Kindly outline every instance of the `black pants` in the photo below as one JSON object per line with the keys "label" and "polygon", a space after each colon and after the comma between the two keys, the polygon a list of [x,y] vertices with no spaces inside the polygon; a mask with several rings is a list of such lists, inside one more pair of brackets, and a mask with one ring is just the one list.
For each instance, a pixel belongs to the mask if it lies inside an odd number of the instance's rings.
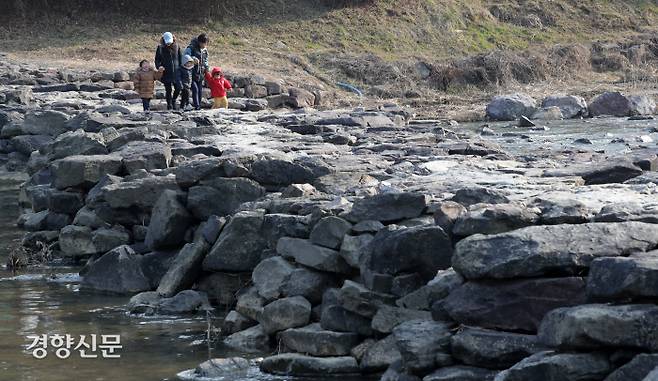
{"label": "black pants", "polygon": [[150,109],[150,103],[151,99],[149,98],[142,98],[143,110],[145,111],[149,111]]}
{"label": "black pants", "polygon": [[195,109],[197,109],[197,110],[201,108],[201,104],[203,87],[203,79],[202,79],[198,81],[193,80],[191,89],[192,91],[192,103]]}
{"label": "black pants", "polygon": [[186,107],[189,104],[190,88],[183,86],[181,90],[181,95],[180,108],[182,109]]}
{"label": "black pants", "polygon": [[[171,109],[174,108],[175,103],[181,91],[181,87],[179,83],[173,82],[166,82],[164,83],[166,94],[167,109]],[[172,94],[172,86],[173,85],[174,90],[173,93],[173,97]]]}

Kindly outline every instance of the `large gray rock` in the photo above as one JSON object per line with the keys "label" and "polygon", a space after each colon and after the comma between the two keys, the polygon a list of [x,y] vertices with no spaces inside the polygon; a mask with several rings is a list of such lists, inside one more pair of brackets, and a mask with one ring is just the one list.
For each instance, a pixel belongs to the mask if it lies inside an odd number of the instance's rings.
{"label": "large gray rock", "polygon": [[337,300],[339,305],[347,310],[368,318],[372,318],[381,306],[387,304],[391,305],[394,301],[394,295],[379,293],[371,290],[358,283],[346,279],[343,285],[337,294]]}
{"label": "large gray rock", "polygon": [[172,157],[170,146],[164,143],[154,142],[135,141],[130,142],[123,146],[118,150],[113,150],[113,153],[120,155],[123,159],[124,166],[129,173],[134,173],[138,170],[143,169],[148,170],[168,168]]}
{"label": "large gray rock", "polygon": [[263,214],[259,212],[239,212],[232,217],[220,234],[219,238],[206,257],[203,263],[204,270],[209,271],[252,271],[260,261],[263,251],[266,247],[267,243],[261,232],[261,228],[263,223]]}
{"label": "large gray rock", "polygon": [[558,353],[549,351],[545,351],[533,355],[523,360],[511,368],[500,373],[496,376],[495,381],[550,381],[554,380],[575,381],[592,381],[601,380],[610,372],[611,368],[607,358],[604,354],[588,353]]}
{"label": "large gray rock", "polygon": [[48,145],[52,142],[53,138],[49,135],[22,135],[13,137],[10,141],[11,146],[13,150],[24,155],[29,156],[34,151],[40,150]]}
{"label": "large gray rock", "polygon": [[249,353],[262,353],[270,351],[270,339],[268,334],[263,329],[261,325],[255,325],[255,326],[239,332],[230,335],[224,339],[223,343],[230,348]]}
{"label": "large gray rock", "polygon": [[[233,306],[236,302],[236,296],[238,296],[236,309],[241,313],[245,312],[239,307],[241,307],[239,296],[241,291],[245,289],[249,284],[251,277],[249,273],[237,273],[215,272],[197,279],[196,284],[196,288],[207,293],[210,299],[222,306]],[[251,314],[246,315],[255,320],[256,311]],[[260,306],[262,309],[262,302]]]}
{"label": "large gray rock", "polygon": [[642,174],[642,169],[630,160],[626,158],[616,158],[611,160],[592,164],[582,165],[575,165],[568,168],[547,170],[543,172],[543,177],[564,177],[577,176],[582,177],[586,185],[591,185],[617,183],[621,183],[638,176]]}
{"label": "large gray rock", "polygon": [[153,207],[162,193],[166,190],[180,191],[173,176],[153,176],[117,183],[113,183],[106,185],[102,188],[102,196],[111,208],[127,208],[135,206],[140,208],[149,209]]}
{"label": "large gray rock", "polygon": [[376,234],[367,251],[362,255],[361,272],[369,286],[371,283],[372,274],[382,274],[394,276],[404,273],[420,273],[425,281],[432,279],[438,270],[450,268],[453,251],[451,241],[442,228],[432,225],[394,229],[390,228],[381,230]]}
{"label": "large gray rock", "polygon": [[271,334],[290,328],[302,327],[309,323],[312,305],[304,298],[299,296],[285,298],[279,299],[265,306],[257,319],[265,332]]}
{"label": "large gray rock", "polygon": [[153,290],[157,289],[160,281],[167,271],[177,253],[176,249],[166,251],[156,251],[142,255],[142,270],[144,274],[149,280],[151,286],[150,289]]}
{"label": "large gray rock", "polygon": [[70,224],[71,222],[71,217],[67,215],[58,213],[54,213],[44,209],[43,211],[35,213],[30,213],[26,216],[22,226],[25,230],[32,231],[55,230],[61,229]]}
{"label": "large gray rock", "polygon": [[486,108],[487,119],[505,121],[510,121],[519,119],[521,116],[532,117],[537,110],[537,105],[535,100],[526,94],[518,93],[514,94],[495,96]]}
{"label": "large gray rock", "polygon": [[160,281],[157,290],[159,294],[165,297],[170,297],[185,289],[191,288],[201,273],[202,269],[202,262],[207,252],[208,248],[207,244],[200,242],[196,242],[185,245],[176,256],[165,274]]}
{"label": "large gray rock", "polygon": [[337,357],[314,357],[298,354],[286,353],[265,358],[260,364],[261,371],[268,373],[285,376],[304,377],[321,377],[343,375],[354,375],[359,374],[359,368],[356,360],[352,357],[347,356]]}
{"label": "large gray rock", "polygon": [[190,187],[205,179],[209,179],[219,177],[245,177],[248,173],[248,169],[241,160],[233,158],[227,158],[211,157],[204,159],[187,161],[176,167],[174,171],[177,181],[181,187],[186,188]]}
{"label": "large gray rock", "polygon": [[654,369],[658,368],[658,354],[638,354],[629,362],[616,370],[606,377],[604,381],[643,381],[649,374]]}
{"label": "large gray rock", "polygon": [[629,257],[603,258],[596,259],[592,262],[588,276],[587,291],[589,296],[601,300],[608,300],[654,298],[658,297],[658,251],[634,255]]}
{"label": "large gray rock", "polygon": [[352,229],[352,224],[338,217],[330,216],[322,219],[316,224],[310,234],[310,241],[314,244],[333,249],[340,249],[344,236]]}
{"label": "large gray rock", "polygon": [[61,229],[59,236],[59,241],[60,249],[65,256],[77,257],[82,256],[87,256],[100,253],[104,253],[119,246],[129,244],[130,242],[130,235],[125,229],[120,227],[112,228],[103,227],[92,231],[91,227],[70,225]]}
{"label": "large gray rock", "polygon": [[452,232],[455,236],[469,236],[475,234],[494,234],[506,232],[535,224],[539,219],[538,210],[512,204],[500,204],[496,205],[488,205],[473,209],[462,215],[455,221]]}
{"label": "large gray rock", "polygon": [[199,364],[193,372],[194,378],[206,379],[211,378],[221,379],[227,377],[234,380],[246,378],[252,366],[249,360],[238,357],[232,357],[230,358],[221,358],[211,359]]}
{"label": "large gray rock", "polygon": [[605,205],[594,218],[594,221],[599,222],[613,222],[636,221],[658,224],[658,204],[642,204],[634,202],[620,202],[612,204]]}
{"label": "large gray rock", "polygon": [[154,206],[145,240],[146,245],[153,250],[163,249],[180,246],[183,242],[187,231],[192,222],[192,217],[179,199],[181,197],[176,191],[168,190],[164,190]]}
{"label": "large gray rock", "polygon": [[451,293],[445,301],[444,307],[453,319],[463,324],[501,330],[535,332],[545,314],[556,308],[586,303],[585,280],[576,276],[571,278],[545,278],[521,280],[497,281],[472,281],[466,283]]}
{"label": "large gray rock", "polygon": [[631,115],[632,104],[629,98],[619,92],[606,92],[594,98],[589,105],[590,115],[593,116],[608,115],[622,117]]}
{"label": "large gray rock", "polygon": [[242,178],[219,178],[202,181],[201,185],[192,187],[189,190],[187,203],[190,210],[197,218],[203,220],[212,215],[225,216],[234,212],[242,203],[256,200],[262,197],[265,193],[265,189],[253,180]]}
{"label": "large gray rock", "polygon": [[87,133],[81,130],[78,130],[65,133],[59,136],[48,146],[47,151],[51,160],[55,160],[74,155],[103,155],[109,153],[104,143],[104,140],[101,134],[91,133]]}
{"label": "large gray rock", "polygon": [[130,242],[130,234],[122,225],[116,225],[112,228],[102,227],[92,232],[91,239],[97,253],[104,253],[119,246],[131,243]]}
{"label": "large gray rock", "polygon": [[257,320],[259,315],[262,313],[264,305],[266,304],[266,300],[258,294],[258,290],[253,286],[244,288],[238,292],[235,310],[250,319]]}
{"label": "large gray rock", "polygon": [[83,195],[79,192],[61,191],[52,189],[48,194],[48,208],[51,212],[74,215],[84,206]]}
{"label": "large gray rock", "polygon": [[496,371],[468,366],[452,366],[442,368],[424,377],[422,381],[493,381],[497,373]]}
{"label": "large gray rock", "polygon": [[420,216],[428,205],[424,195],[416,193],[386,193],[377,195],[366,197],[355,201],[351,211],[347,217],[352,222],[358,222],[368,220],[373,220],[383,222],[392,222]]}
{"label": "large gray rock", "polygon": [[282,285],[281,291],[286,296],[302,296],[314,304],[321,302],[324,291],[331,287],[335,286],[337,282],[336,277],[332,274],[324,272],[315,271],[305,267],[301,267],[293,270]]}
{"label": "large gray rock", "polygon": [[256,181],[261,184],[277,187],[284,187],[292,184],[307,183],[311,183],[317,178],[330,173],[332,170],[322,161],[315,158],[298,159],[294,160],[284,157],[272,157],[264,156],[256,159],[251,165],[250,172],[248,177]]}
{"label": "large gray rock", "polygon": [[455,223],[461,216],[467,212],[466,208],[460,204],[454,201],[444,201],[437,205],[433,205],[432,208],[435,210],[433,215],[434,219],[436,225],[441,227],[445,232],[451,234]]}
{"label": "large gray rock", "polygon": [[114,155],[73,155],[54,162],[54,186],[59,189],[63,189],[69,187],[90,187],[97,183],[104,175],[114,175],[120,172],[122,168],[122,161],[121,157]]}
{"label": "large gray rock", "polygon": [[340,255],[338,251],[312,244],[310,240],[296,238],[284,237],[278,240],[276,251],[282,256],[286,258],[293,259],[298,263],[322,271],[337,273],[351,273],[351,268]]}
{"label": "large gray rock", "polygon": [[63,112],[51,110],[39,111],[29,111],[26,113],[22,129],[29,134],[36,135],[46,135],[57,136],[67,131],[66,124],[69,118],[69,116]]}
{"label": "large gray rock", "polygon": [[69,225],[60,230],[59,241],[60,249],[65,256],[83,256],[96,254],[97,250],[92,241],[92,231],[89,227]]}
{"label": "large gray rock", "polygon": [[279,337],[286,348],[290,349],[296,352],[308,354],[314,356],[340,356],[349,355],[352,348],[359,343],[359,335],[354,333],[348,333],[323,330],[319,323],[315,323],[304,327],[288,329],[280,333]]}
{"label": "large gray rock", "polygon": [[342,242],[339,253],[342,258],[351,266],[358,269],[360,265],[362,256],[368,246],[372,241],[374,237],[372,234],[362,234],[354,236],[350,235],[345,235]]}
{"label": "large gray rock", "polygon": [[591,216],[592,212],[585,204],[577,200],[569,199],[564,200],[560,199],[554,200],[537,198],[539,199],[535,199],[535,204],[541,211],[541,220],[540,224],[546,225],[567,224],[578,224],[587,222]]}
{"label": "large gray rock", "polygon": [[390,306],[386,305],[382,305],[374,316],[372,322],[372,329],[381,333],[391,333],[396,326],[407,321],[414,320],[431,320],[431,313],[427,311],[422,311]]}
{"label": "large gray rock", "polygon": [[555,107],[559,107],[563,117],[567,119],[579,117],[586,117],[588,114],[588,107],[585,99],[579,96],[571,95],[552,95],[543,99],[542,104],[542,108]]}
{"label": "large gray rock", "polygon": [[199,292],[194,290],[184,290],[171,297],[162,299],[157,307],[158,311],[165,314],[185,314],[194,313],[198,311],[206,311],[211,309],[210,305],[205,294]]}
{"label": "large gray rock", "polygon": [[656,104],[654,100],[650,97],[645,95],[637,95],[633,96],[628,96],[630,103],[630,116],[638,115],[642,116],[647,115],[651,115],[655,114],[656,108]]}
{"label": "large gray rock", "polygon": [[502,191],[494,189],[481,187],[469,187],[457,190],[451,200],[463,205],[468,206],[481,203],[490,204],[496,204],[509,203],[510,201],[506,194]]}
{"label": "large gray rock", "polygon": [[291,275],[295,268],[292,264],[282,257],[276,256],[261,261],[254,269],[252,275],[252,281],[259,294],[266,299],[271,300],[276,299],[281,296],[284,285]]}
{"label": "large gray rock", "polygon": [[279,239],[284,236],[296,238],[308,238],[310,232],[308,216],[300,216],[277,213],[265,214],[262,228],[262,232],[268,243],[268,247],[275,249]]}
{"label": "large gray rock", "polygon": [[289,96],[286,101],[286,104],[294,108],[313,107],[316,103],[316,96],[311,92],[307,90],[300,88],[289,88],[288,91]]}
{"label": "large gray rock", "polygon": [[99,291],[123,294],[130,294],[150,290],[151,286],[149,279],[142,271],[142,256],[138,255],[129,246],[120,246],[102,256],[96,261],[90,265],[81,282],[82,287]]}
{"label": "large gray rock", "polygon": [[371,323],[371,319],[365,317],[350,311],[349,311],[338,305],[330,305],[322,307],[321,324],[322,328],[333,331],[344,332],[352,332],[360,334],[364,336],[368,336],[372,335]]}
{"label": "large gray rock", "polygon": [[452,269],[440,270],[432,280],[425,285],[397,300],[396,304],[401,307],[424,310],[429,310],[434,303],[448,296],[454,290],[465,282],[463,277]]}
{"label": "large gray rock", "polygon": [[505,369],[510,367],[525,358],[533,354],[548,349],[537,342],[537,336],[465,327],[452,337],[451,342],[451,352],[453,356],[465,364],[492,369]]}
{"label": "large gray rock", "polygon": [[393,335],[406,368],[414,372],[422,372],[431,370],[436,368],[437,364],[436,359],[439,353],[449,354],[451,332],[451,328],[448,324],[436,322],[431,320],[413,320],[402,323],[393,330]]}
{"label": "large gray rock", "polygon": [[374,372],[382,370],[394,363],[403,359],[397,345],[396,338],[394,335],[390,335],[376,342],[367,348],[361,360],[360,365],[361,369],[365,372]]}
{"label": "large gray rock", "polygon": [[258,323],[249,317],[245,316],[234,310],[232,310],[227,314],[222,323],[222,332],[228,335],[241,331],[254,326]]}
{"label": "large gray rock", "polygon": [[658,330],[654,329],[658,324],[658,306],[652,305],[623,305],[617,306],[597,304],[592,304],[566,308],[559,308],[548,313],[541,324],[538,335],[541,342],[551,346],[570,348],[626,347],[652,351],[658,351]]}
{"label": "large gray rock", "polygon": [[471,236],[458,243],[453,258],[453,268],[468,279],[485,278],[505,278],[538,276],[551,273],[574,274],[588,267],[595,257],[622,256],[651,249],[658,245],[658,225],[634,222],[622,223],[595,223],[572,225],[533,226],[506,233],[488,236],[480,235]]}

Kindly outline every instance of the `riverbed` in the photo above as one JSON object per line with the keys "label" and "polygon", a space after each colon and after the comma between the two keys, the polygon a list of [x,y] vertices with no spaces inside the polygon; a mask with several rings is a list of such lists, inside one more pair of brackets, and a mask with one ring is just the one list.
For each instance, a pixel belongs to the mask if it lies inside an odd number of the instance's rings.
{"label": "riverbed", "polygon": [[[1,267],[0,272],[0,380],[43,381],[69,381],[74,377],[81,380],[176,380],[178,372],[196,367],[200,363],[210,358],[243,355],[208,344],[206,340],[208,321],[206,316],[179,317],[163,316],[152,317],[129,315],[124,308],[129,298],[91,293],[79,289],[78,267],[48,267],[28,270],[14,274]],[[505,122],[489,125],[495,135],[486,138],[500,145],[505,151],[517,154],[521,151],[533,156],[548,159],[568,150],[572,152],[598,152],[614,156],[627,154],[630,145],[643,144],[637,140],[644,136],[648,137],[645,147],[655,149],[658,138],[656,121],[628,121],[624,119],[590,119],[539,124],[537,129],[517,128]],[[77,340],[82,335],[120,335],[122,348],[118,351],[120,358],[102,358],[90,359],[82,358],[76,350],[68,358],[60,360],[52,350],[45,359],[36,359],[27,348],[33,342],[27,336],[44,334],[70,335]],[[0,263],[4,264],[9,253],[20,239],[22,232],[14,226],[20,212],[17,203],[19,185],[23,179],[22,175],[0,172]],[[610,189],[574,195],[586,202],[594,197],[613,199],[626,197],[625,193],[616,194]],[[241,380],[268,380],[283,379],[259,373],[255,368]],[[447,160],[426,163],[431,172],[448,171]],[[454,127],[455,131],[481,132],[483,123]],[[215,311],[210,323],[217,326],[224,311]],[[516,167],[510,167],[509,174],[518,178]],[[504,171],[490,175],[501,181]],[[575,141],[585,137],[590,141],[585,143]],[[573,197],[573,188],[563,191]],[[464,164],[452,159],[451,166]],[[642,197],[653,198],[655,194],[645,193]],[[468,171],[454,176],[469,176]],[[426,181],[435,181],[430,174]],[[503,165],[505,161],[499,161],[496,165]]]}

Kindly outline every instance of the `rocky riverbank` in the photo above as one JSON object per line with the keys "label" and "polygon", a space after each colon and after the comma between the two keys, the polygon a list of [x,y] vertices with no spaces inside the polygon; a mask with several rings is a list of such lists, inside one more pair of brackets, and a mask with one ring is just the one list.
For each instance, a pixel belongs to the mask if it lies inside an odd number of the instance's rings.
{"label": "rocky riverbank", "polygon": [[[392,104],[381,108],[319,111],[307,108],[319,99],[286,103],[295,109],[247,111],[235,110],[142,114],[130,101],[130,90],[95,88],[92,79],[45,76],[46,71],[18,68],[3,75],[8,79],[17,71],[28,85],[2,85],[0,112],[0,163],[31,175],[21,190],[21,202],[26,211],[17,222],[27,231],[23,245],[32,250],[46,242],[56,257],[84,263],[82,287],[98,291],[135,295],[127,307],[133,313],[196,313],[218,306],[230,310],[222,325],[223,344],[242,353],[265,355],[259,368],[271,374],[311,377],[380,375],[382,380],[653,380],[648,374],[658,365],[657,345],[658,167],[656,124],[649,120],[589,119],[564,122],[523,120],[521,126],[497,124],[468,128],[439,121],[415,119],[412,111]],[[519,94],[492,101],[490,117],[499,109],[503,119],[534,117],[539,110],[559,118],[603,114],[625,116],[649,114],[651,99],[633,100],[619,93],[589,106],[572,97],[557,97],[542,110]],[[185,374],[189,377],[211,377],[249,371],[248,359],[214,359]],[[287,90],[286,100],[303,98],[303,91]],[[59,83],[41,83],[44,76]]]}

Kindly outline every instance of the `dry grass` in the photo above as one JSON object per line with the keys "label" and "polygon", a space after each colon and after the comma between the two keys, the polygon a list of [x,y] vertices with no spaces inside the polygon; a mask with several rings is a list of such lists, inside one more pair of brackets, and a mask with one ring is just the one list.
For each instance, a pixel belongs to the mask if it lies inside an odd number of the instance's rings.
{"label": "dry grass", "polygon": [[[24,22],[13,18],[0,22],[0,51],[9,52],[12,59],[41,63],[47,62],[49,66],[100,69],[131,69],[142,59],[151,57],[161,33],[170,29],[184,45],[201,30],[211,35],[211,63],[231,71],[257,74],[286,80],[290,84],[311,84],[325,87],[334,105],[377,103],[379,98],[400,98],[405,103],[423,106],[422,114],[451,115],[453,108],[467,107],[498,92],[529,87],[532,94],[563,86],[562,93],[574,87],[584,94],[599,88],[620,87],[639,92],[655,82],[654,64],[643,51],[622,51],[636,40],[649,41],[643,35],[652,29],[658,19],[658,5],[653,1],[576,1],[502,0],[497,2],[472,0],[378,0],[367,6],[334,8],[308,0],[239,1],[241,8],[229,8],[230,1],[205,12],[206,17],[192,19],[107,13],[95,14],[79,9],[66,16],[33,17]],[[368,100],[359,99],[331,86],[338,81],[354,84],[370,95]],[[424,80],[414,68],[420,60],[433,68],[429,81]],[[621,42],[620,49],[608,49],[605,41]]]}

